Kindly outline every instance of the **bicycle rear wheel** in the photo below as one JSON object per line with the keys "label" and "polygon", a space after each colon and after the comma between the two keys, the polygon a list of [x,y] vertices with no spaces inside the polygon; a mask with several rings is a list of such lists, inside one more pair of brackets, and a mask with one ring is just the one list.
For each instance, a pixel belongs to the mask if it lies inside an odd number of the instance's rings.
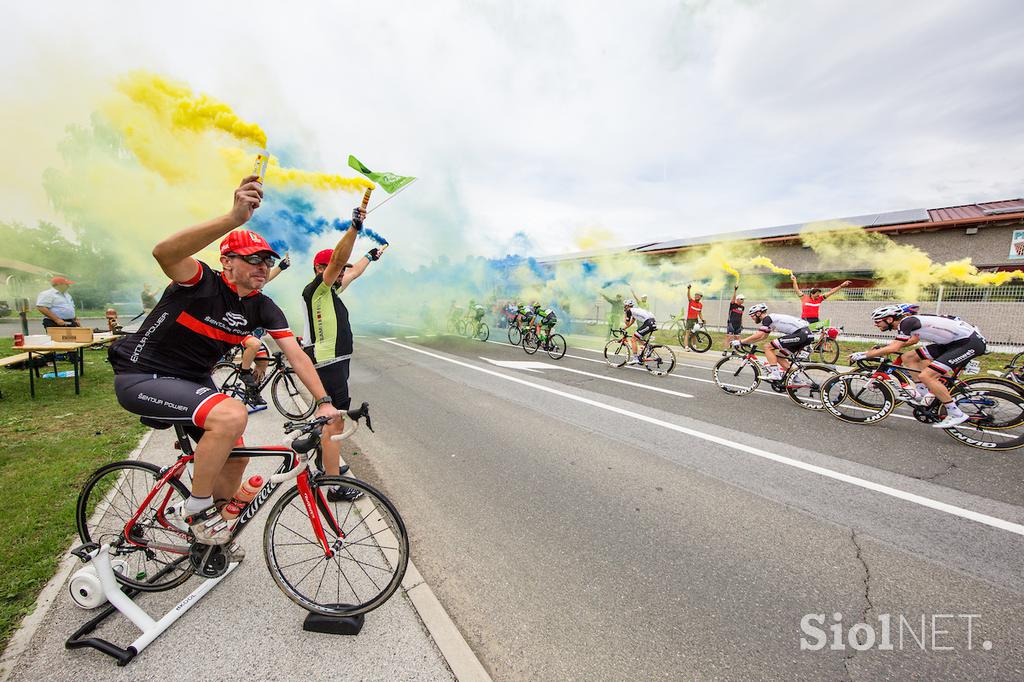
{"label": "bicycle rear wheel", "polygon": [[522,344],[524,350],[527,354],[531,355],[535,354],[540,347],[540,341],[538,335],[531,329],[524,333]]}
{"label": "bicycle rear wheel", "polygon": [[509,341],[512,345],[517,346],[522,342],[522,330],[517,326],[510,326],[508,330],[508,337]]}
{"label": "bicycle rear wheel", "polygon": [[825,338],[821,344],[812,346],[810,355],[811,359],[818,363],[831,364],[835,364],[839,358],[840,350],[838,343],[833,339],[829,338]]}
{"label": "bicycle rear wheel", "polygon": [[761,375],[759,367],[747,358],[739,355],[729,355],[718,361],[713,369],[713,377],[715,384],[725,392],[735,395],[745,395],[755,390],[761,382]]}
{"label": "bicycle rear wheel", "polygon": [[[954,390],[951,394],[959,408],[969,416],[968,422],[944,430],[949,436],[971,447],[984,450],[1009,450],[1024,446],[1024,398],[1014,392],[999,390]],[[939,410],[939,416],[945,418],[945,407]]]}
{"label": "bicycle rear wheel", "polygon": [[238,365],[228,362],[218,362],[214,367],[212,374],[212,378],[216,387],[220,391],[245,403],[246,392],[246,388],[240,379]]}
{"label": "bicycle rear wheel", "polygon": [[704,331],[696,331],[691,334],[690,343],[690,349],[695,352],[700,353],[706,352],[711,348],[712,340],[711,335]]}
{"label": "bicycle rear wheel", "polygon": [[486,323],[480,322],[477,326],[475,330],[475,338],[480,341],[483,342],[487,341],[489,337],[489,328]]}
{"label": "bicycle rear wheel", "polygon": [[191,492],[177,479],[169,480],[146,505],[130,530],[126,531],[129,523],[160,479],[161,471],[156,465],[137,461],[119,461],[100,467],[87,481],[77,500],[75,517],[78,534],[83,543],[109,543],[116,548],[114,558],[127,562],[127,571],[114,573],[118,582],[142,591],[161,591],[171,589],[183,583],[193,574],[189,560],[189,543],[187,537],[187,526],[181,518],[180,508]]}
{"label": "bicycle rear wheel", "polygon": [[305,419],[312,415],[316,407],[312,394],[298,378],[293,369],[288,368],[281,371],[273,380],[271,386],[271,396],[275,406],[281,414],[293,420],[300,420]]}
{"label": "bicycle rear wheel", "polygon": [[897,403],[893,389],[886,384],[867,375],[856,373],[836,374],[821,385],[821,398],[823,406],[829,413],[842,421],[855,424],[872,424],[883,420],[895,410]]}
{"label": "bicycle rear wheel", "polygon": [[665,376],[670,370],[670,365],[674,365],[674,361],[670,361],[669,356],[664,346],[650,346],[642,363],[645,369],[652,374],[659,376]]}
{"label": "bicycle rear wheel", "polygon": [[[382,605],[399,587],[407,567],[409,556],[409,540],[403,521],[393,505],[384,495],[367,484],[352,478],[323,476],[311,482],[312,493],[327,541],[335,554],[327,559],[312,529],[312,521],[296,486],[287,491],[271,510],[264,532],[264,549],[268,568],[276,583],[290,599],[308,611],[331,616],[350,616],[368,612]],[[361,491],[364,495],[357,500],[333,502],[327,501],[327,491],[332,486]]]}
{"label": "bicycle rear wheel", "polygon": [[786,391],[793,401],[803,408],[813,410],[823,410],[824,406],[822,402],[822,386],[826,380],[838,374],[833,366],[822,364],[807,364],[799,365],[793,364],[783,379]]}
{"label": "bicycle rear wheel", "polygon": [[612,339],[606,343],[604,350],[604,356],[608,364],[617,368],[624,366],[629,361],[631,354],[631,350],[627,344],[622,342],[618,339]]}
{"label": "bicycle rear wheel", "polygon": [[455,323],[455,329],[457,334],[461,336],[466,336],[467,328],[467,324],[465,320],[461,319]]}
{"label": "bicycle rear wheel", "polygon": [[562,358],[565,354],[567,349],[567,345],[564,337],[560,334],[554,334],[550,337],[548,347],[546,351],[551,358],[557,360]]}

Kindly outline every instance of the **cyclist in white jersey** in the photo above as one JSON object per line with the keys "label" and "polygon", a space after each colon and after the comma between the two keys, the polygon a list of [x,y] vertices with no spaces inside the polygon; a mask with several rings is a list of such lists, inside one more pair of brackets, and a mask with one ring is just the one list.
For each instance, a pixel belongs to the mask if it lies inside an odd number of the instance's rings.
{"label": "cyclist in white jersey", "polygon": [[746,338],[733,340],[731,344],[734,348],[747,343],[752,343],[767,338],[772,331],[783,334],[764,347],[764,352],[769,364],[769,381],[777,381],[782,379],[782,373],[789,368],[790,363],[785,356],[797,353],[802,350],[813,341],[808,321],[792,316],[778,313],[769,315],[766,304],[755,304],[750,307],[748,313],[758,326],[758,330]]}
{"label": "cyclist in white jersey", "polygon": [[948,428],[966,421],[968,417],[953,401],[948,389],[939,378],[953,373],[958,368],[987,351],[986,342],[976,327],[961,319],[927,314],[910,314],[910,307],[906,305],[887,305],[874,310],[871,318],[881,331],[897,330],[895,340],[881,347],[851,355],[851,361],[885,356],[922,342],[928,344],[904,352],[901,357],[902,364],[911,369],[919,370],[918,397],[923,400],[929,392],[945,405],[947,417],[933,427]]}
{"label": "cyclist in white jersey", "polygon": [[624,325],[622,329],[623,333],[636,322],[637,328],[630,340],[633,353],[631,364],[641,364],[638,355],[638,341],[644,341],[657,330],[654,314],[642,308],[636,306],[634,299],[626,299],[623,303],[625,318]]}

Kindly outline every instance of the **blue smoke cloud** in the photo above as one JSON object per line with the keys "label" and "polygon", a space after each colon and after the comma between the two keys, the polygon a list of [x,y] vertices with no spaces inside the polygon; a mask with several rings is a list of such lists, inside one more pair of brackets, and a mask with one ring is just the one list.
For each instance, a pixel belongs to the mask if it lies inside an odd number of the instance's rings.
{"label": "blue smoke cloud", "polygon": [[[292,192],[271,197],[254,215],[249,224],[251,228],[263,235],[277,252],[288,251],[307,252],[311,249],[313,238],[332,230],[343,232],[351,226],[351,220],[329,219],[315,214],[315,206],[305,195]],[[365,226],[360,234],[380,245],[389,243],[380,234]]]}

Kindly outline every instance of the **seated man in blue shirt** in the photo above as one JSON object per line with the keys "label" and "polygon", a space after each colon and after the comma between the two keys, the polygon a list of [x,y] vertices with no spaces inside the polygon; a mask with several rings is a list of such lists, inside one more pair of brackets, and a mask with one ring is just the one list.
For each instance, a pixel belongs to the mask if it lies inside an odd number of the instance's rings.
{"label": "seated man in blue shirt", "polygon": [[42,292],[37,296],[36,306],[40,313],[44,316],[43,323],[44,328],[71,326],[76,327],[81,326],[75,312],[74,302],[71,295],[67,293],[69,286],[75,282],[62,277],[58,276],[51,279],[52,287]]}

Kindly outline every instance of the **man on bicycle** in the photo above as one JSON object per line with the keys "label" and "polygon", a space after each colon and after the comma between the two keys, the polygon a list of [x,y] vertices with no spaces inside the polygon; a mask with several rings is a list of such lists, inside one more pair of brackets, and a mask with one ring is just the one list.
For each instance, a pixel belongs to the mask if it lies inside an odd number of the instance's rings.
{"label": "man on bicycle", "polygon": [[814,329],[820,323],[820,307],[823,302],[843,288],[850,285],[851,281],[847,280],[825,293],[821,294],[821,289],[816,287],[812,288],[805,294],[800,288],[795,274],[790,274],[793,289],[801,301],[802,306],[801,313],[801,317],[809,323]]}
{"label": "man on bicycle", "polygon": [[[305,323],[303,339],[306,352],[315,365],[316,371],[328,394],[332,405],[339,410],[347,410],[352,402],[349,393],[350,360],[353,353],[353,336],[348,311],[340,295],[353,281],[362,275],[370,264],[381,257],[382,249],[374,247],[354,264],[348,263],[357,235],[362,229],[366,213],[363,208],[355,208],[350,226],[332,249],[326,249],[317,253],[313,261],[314,278],[304,287],[302,294]],[[342,420],[324,426],[324,437],[321,441],[324,472],[330,476],[340,476],[340,445],[329,437],[343,432]],[[328,501],[354,500],[363,494],[355,489],[335,486],[327,492]]]}
{"label": "man on bicycle", "polygon": [[946,429],[966,421],[968,417],[953,401],[948,389],[941,379],[955,374],[956,370],[987,351],[986,342],[976,327],[958,318],[909,312],[914,309],[904,305],[887,305],[872,311],[872,320],[880,331],[897,330],[895,340],[886,345],[867,351],[852,354],[850,358],[853,362],[867,358],[883,357],[925,341],[928,345],[905,351],[901,356],[902,366],[919,371],[918,397],[923,400],[929,392],[946,407],[946,417],[933,427]]}
{"label": "man on bicycle", "polygon": [[[541,347],[547,350],[550,345],[550,339],[552,331],[557,323],[557,316],[552,308],[543,308],[539,302],[535,302],[533,306],[533,310],[535,317],[535,330],[539,340],[543,343]],[[540,334],[543,327],[543,336]]]}
{"label": "man on bicycle", "polygon": [[744,339],[733,339],[730,346],[736,348],[743,344],[753,343],[768,337],[771,332],[778,332],[784,335],[764,346],[764,352],[768,361],[770,382],[782,380],[782,374],[791,366],[787,356],[795,355],[812,343],[813,339],[806,321],[792,316],[778,313],[769,315],[766,304],[759,303],[751,306],[748,313],[758,326],[758,330]]}
{"label": "man on bicycle", "polygon": [[738,293],[738,285],[735,285],[734,292],[730,304],[727,321],[726,332],[726,347],[723,351],[723,356],[728,354],[730,345],[733,340],[737,340],[742,333],[742,319],[745,308],[744,304],[745,296]]}
{"label": "man on bicycle", "polygon": [[[230,213],[182,230],[159,242],[151,252],[165,274],[173,280],[137,332],[118,340],[108,352],[115,375],[115,393],[120,404],[130,412],[160,421],[190,424],[202,430],[196,449],[191,496],[183,504],[183,515],[198,543],[222,546],[229,541],[230,529],[215,505],[215,500],[229,500],[238,488],[248,459],[227,459],[246,427],[248,413],[243,403],[215,390],[210,371],[223,354],[262,326],[276,340],[302,382],[317,400],[317,414],[336,422],[341,414],[333,407],[310,360],[299,347],[280,308],[260,291],[278,254],[256,232],[235,229],[248,221],[263,199],[263,189],[256,176],[248,176],[235,191]],[[221,273],[192,257],[219,238]],[[231,548],[232,560],[241,559],[241,551]]]}
{"label": "man on bicycle", "polygon": [[701,292],[697,292],[691,295],[692,284],[687,284],[687,297],[688,301],[687,312],[687,316],[684,325],[685,332],[683,346],[684,350],[688,349],[692,332],[698,321],[703,325],[705,322],[702,313],[703,304]]}
{"label": "man on bicycle", "polygon": [[648,338],[657,330],[654,314],[647,310],[636,306],[633,298],[624,300],[623,305],[625,320],[622,329],[624,334],[635,322],[638,326],[630,339],[633,356],[630,364],[640,365],[641,361],[638,354],[638,341],[646,343]]}

